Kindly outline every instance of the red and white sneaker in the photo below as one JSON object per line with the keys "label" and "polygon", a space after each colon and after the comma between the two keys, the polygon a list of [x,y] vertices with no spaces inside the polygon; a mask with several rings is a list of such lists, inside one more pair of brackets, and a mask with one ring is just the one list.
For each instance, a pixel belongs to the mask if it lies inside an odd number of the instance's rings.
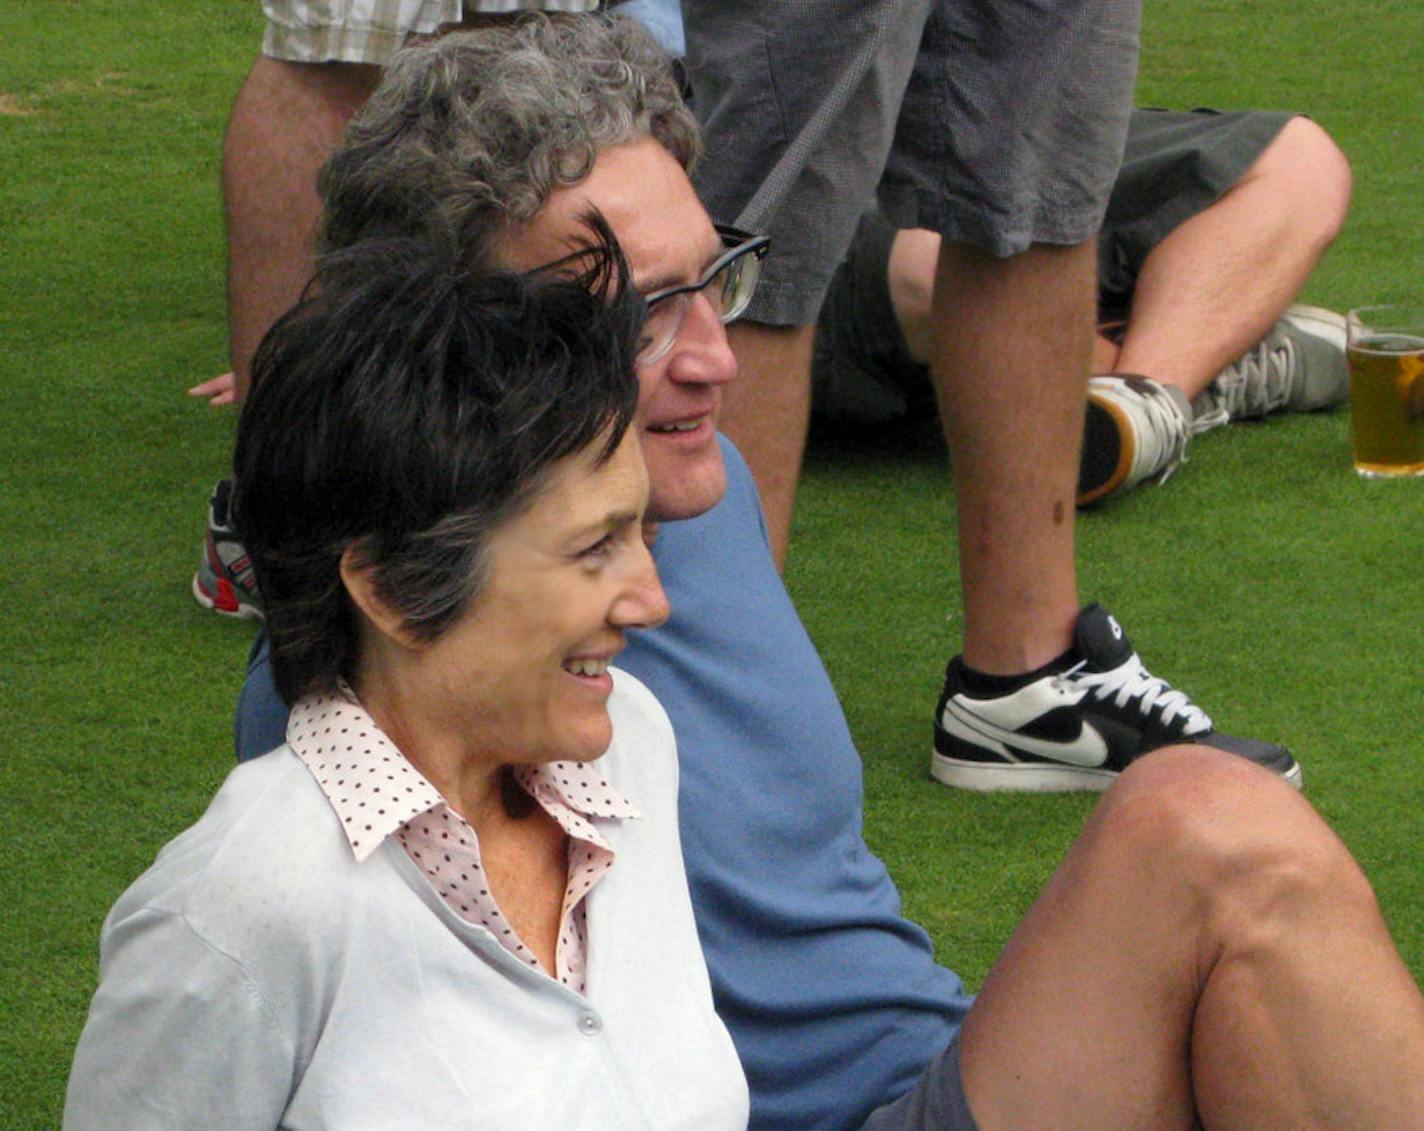
{"label": "red and white sneaker", "polygon": [[199,604],[220,614],[237,618],[261,620],[263,616],[261,601],[250,558],[231,528],[229,515],[232,481],[224,478],[216,483],[210,498],[201,561],[192,581],[192,593]]}

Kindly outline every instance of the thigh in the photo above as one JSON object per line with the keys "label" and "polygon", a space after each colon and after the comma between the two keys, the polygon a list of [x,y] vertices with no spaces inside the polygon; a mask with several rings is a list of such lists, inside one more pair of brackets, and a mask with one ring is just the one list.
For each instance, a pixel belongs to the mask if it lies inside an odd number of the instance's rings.
{"label": "thigh", "polygon": [[769,233],[774,240],[750,317],[773,324],[798,325],[813,323],[820,301],[880,176],[931,0],[684,0],[688,74],[706,137],[706,155],[694,179],[713,219]]}
{"label": "thigh", "polygon": [[[1261,903],[1238,903],[1241,878],[1269,875],[1276,861],[1313,842],[1322,826],[1313,811],[1280,777],[1232,754],[1199,745],[1161,749],[1134,762],[1101,798],[1083,831],[1002,950],[960,1030],[964,1087],[981,1127],[1064,1130],[1129,1127],[1187,1131],[1194,1126],[1190,1047],[1203,984],[1233,929],[1261,913]],[[1223,904],[1228,886],[1239,893]]]}
{"label": "thigh", "polygon": [[1181,224],[1213,205],[1249,170],[1294,115],[1288,112],[1136,109],[1130,116],[1124,157],[1110,197],[1099,246],[1099,280],[1104,309],[1126,309],[1141,266],[1154,247]]}
{"label": "thigh", "polygon": [[897,226],[931,228],[953,240],[973,244],[1001,257],[1018,253],[1035,243],[1077,245],[1092,239],[1101,222],[1110,188],[1121,158],[1138,52],[1139,0],[937,0],[925,26],[881,190],[881,203]]}

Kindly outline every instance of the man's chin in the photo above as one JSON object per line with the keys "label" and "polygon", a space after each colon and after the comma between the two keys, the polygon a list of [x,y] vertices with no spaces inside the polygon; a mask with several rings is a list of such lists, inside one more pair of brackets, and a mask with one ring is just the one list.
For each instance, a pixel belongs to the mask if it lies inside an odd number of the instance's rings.
{"label": "man's chin", "polygon": [[726,491],[726,474],[719,446],[714,441],[710,452],[702,453],[696,458],[660,459],[650,449],[653,445],[645,445],[645,455],[652,487],[648,515],[653,522],[677,521],[696,517],[710,510],[720,502]]}

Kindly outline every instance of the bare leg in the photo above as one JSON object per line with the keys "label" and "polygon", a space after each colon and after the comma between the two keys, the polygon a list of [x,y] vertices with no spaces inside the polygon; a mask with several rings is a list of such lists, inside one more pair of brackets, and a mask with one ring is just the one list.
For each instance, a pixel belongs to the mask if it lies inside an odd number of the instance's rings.
{"label": "bare leg", "polygon": [[[891,249],[887,270],[887,285],[908,353],[921,365],[929,365],[931,355],[933,286],[941,237],[935,232],[922,229],[908,229],[897,232]],[[1107,373],[1117,369],[1119,346],[1107,337],[1095,334],[1091,363],[1091,373]]]}
{"label": "bare leg", "polygon": [[1157,751],[1132,766],[1105,796],[1076,844],[1009,942],[966,1021],[961,1052],[966,1090],[984,1131],[1012,1128],[1190,1128],[1292,1128],[1424,1128],[1424,1001],[1392,944],[1367,882],[1344,848],[1304,800],[1280,780],[1240,759],[1200,746]]}
{"label": "bare leg", "polygon": [[781,327],[745,322],[728,327],[728,338],[738,362],[739,379],[724,390],[720,425],[746,458],[758,484],[774,559],[779,570],[784,564],[810,411],[810,368],[814,326]]}
{"label": "bare leg", "polygon": [[228,271],[229,335],[235,399],[242,400],[250,383],[250,363],[257,345],[274,320],[295,302],[311,271],[312,244],[320,211],[315,175],[333,145],[337,144],[351,114],[362,104],[380,74],[375,65],[341,63],[297,64],[259,55],[237,97],[224,139],[222,184],[227,218],[229,262]]}
{"label": "bare leg", "polygon": [[1095,248],[1090,244],[1069,248],[1038,246],[1010,259],[996,259],[975,248],[945,240],[940,245],[933,305],[931,369],[950,452],[959,518],[960,567],[965,621],[963,655],[969,666],[993,674],[1016,674],[1038,667],[1068,649],[1078,611],[1074,555],[1075,496],[1094,313]]}
{"label": "bare leg", "polygon": [[1147,256],[1136,285],[1132,314],[1116,365],[1120,371],[1144,374],[1180,386],[1191,400],[1227,365],[1262,338],[1298,294],[1316,263],[1339,231],[1348,207],[1351,181],[1347,161],[1324,131],[1306,118],[1293,118],[1238,182],[1215,203],[1179,226]]}

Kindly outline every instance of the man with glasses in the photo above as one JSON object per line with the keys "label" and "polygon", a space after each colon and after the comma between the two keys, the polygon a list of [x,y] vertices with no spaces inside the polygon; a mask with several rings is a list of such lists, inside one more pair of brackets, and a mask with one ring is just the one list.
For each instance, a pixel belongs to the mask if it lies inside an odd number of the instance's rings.
{"label": "man with glasses", "polygon": [[661,359],[673,347],[679,328],[695,295],[703,294],[724,325],[732,323],[744,313],[752,300],[760,276],[761,264],[770,247],[770,237],[756,236],[727,225],[713,225],[725,249],[699,279],[691,283],[656,289],[644,295],[647,312],[638,364],[646,365]]}
{"label": "man with glasses", "polygon": [[[927,935],[903,917],[894,884],[861,838],[861,767],[835,694],[774,568],[747,465],[715,432],[723,390],[737,373],[723,323],[740,309],[755,278],[761,241],[714,230],[686,175],[698,138],[661,66],[632,27],[591,17],[450,38],[397,61],[323,175],[328,247],[442,223],[461,233],[472,255],[493,254],[511,266],[536,269],[565,257],[595,208],[615,232],[654,320],[636,369],[641,389],[637,422],[651,481],[651,513],[663,523],[653,550],[673,612],[667,626],[634,635],[620,662],[658,695],[678,735],[680,838],[717,1008],[732,1035],[752,1089],[752,1127],[802,1131],[854,1127],[959,1131],[1013,1127],[1188,1127],[1196,1113],[1251,1111],[1263,1126],[1307,1126],[1306,1110],[1343,1110],[1351,1127],[1419,1128],[1424,1104],[1424,1005],[1393,949],[1357,868],[1297,793],[1250,761],[1197,745],[1157,753],[1126,770],[995,968],[971,1012],[958,977],[935,963]],[[249,677],[238,722],[241,753],[251,757],[282,741],[285,715],[260,655]],[[616,1021],[589,1040],[617,1040]],[[1340,992],[1339,970],[1349,969],[1352,993]],[[589,996],[597,1001],[598,970],[589,970]]]}
{"label": "man with glasses", "polygon": [[[722,426],[746,455],[759,485],[774,557],[784,561],[811,403],[813,344],[818,307],[873,188],[898,225],[937,229],[934,260],[922,274],[934,280],[923,344],[954,462],[964,634],[962,653],[951,658],[933,720],[932,774],[946,784],[977,790],[1101,789],[1123,761],[1169,741],[1192,740],[1244,753],[1300,780],[1293,756],[1279,745],[1221,734],[1208,714],[1146,669],[1114,619],[1098,605],[1079,608],[1073,542],[1074,504],[1171,468],[1185,446],[1186,424],[1168,390],[1145,382],[1100,381],[1087,398],[1096,258],[1093,240],[1119,160],[1137,49],[1138,0],[1077,0],[1067,7],[940,0],[799,0],[770,8],[713,0],[647,0],[665,49],[684,60],[714,158],[699,168],[696,182],[713,213],[772,231],[777,246],[759,295],[730,337],[747,379],[730,391]],[[1148,443],[1139,444],[1123,419],[1128,410],[1146,418]],[[1093,442],[1081,447],[1086,406]]]}

